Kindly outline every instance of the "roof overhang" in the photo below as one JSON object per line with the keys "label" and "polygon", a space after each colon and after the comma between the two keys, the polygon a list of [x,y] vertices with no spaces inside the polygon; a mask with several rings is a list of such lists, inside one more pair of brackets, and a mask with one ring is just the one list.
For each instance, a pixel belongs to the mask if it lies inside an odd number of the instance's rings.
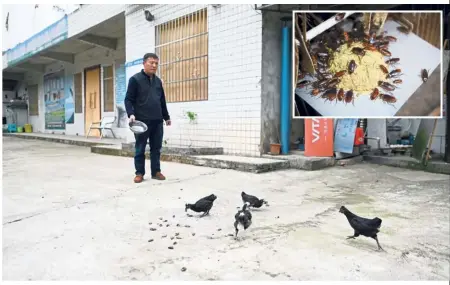
{"label": "roof overhang", "polygon": [[119,38],[125,37],[125,18],[124,13],[120,13],[95,26],[92,27],[68,39],[67,16],[24,42],[9,50],[3,53],[3,74],[21,74],[28,72],[45,73],[45,66],[56,63],[67,63],[74,64],[76,55],[85,51],[98,47],[110,50],[116,50]]}

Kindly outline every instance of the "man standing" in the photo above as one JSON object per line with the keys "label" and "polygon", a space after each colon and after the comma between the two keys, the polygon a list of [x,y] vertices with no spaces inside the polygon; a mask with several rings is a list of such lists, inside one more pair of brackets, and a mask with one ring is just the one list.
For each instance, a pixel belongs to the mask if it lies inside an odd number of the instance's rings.
{"label": "man standing", "polygon": [[136,171],[134,181],[136,183],[142,182],[145,174],[145,150],[148,139],[150,146],[151,170],[151,178],[159,180],[165,180],[165,176],[161,173],[160,164],[160,154],[162,146],[163,136],[163,121],[165,121],[167,126],[171,125],[170,117],[167,108],[164,90],[162,85],[162,81],[155,74],[157,70],[159,62],[158,56],[153,53],[146,53],[143,58],[143,64],[144,68],[129,79],[125,102],[126,111],[129,118],[130,122],[137,120],[144,122],[148,127],[147,132],[135,136],[136,141],[134,162]]}

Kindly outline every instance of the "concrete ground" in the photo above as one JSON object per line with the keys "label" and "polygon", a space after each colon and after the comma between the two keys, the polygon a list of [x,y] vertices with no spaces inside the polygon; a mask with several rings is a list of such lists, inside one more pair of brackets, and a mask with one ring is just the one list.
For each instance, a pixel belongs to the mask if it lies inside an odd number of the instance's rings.
{"label": "concrete ground", "polygon": [[[137,185],[133,183],[133,160],[129,158],[92,154],[88,148],[46,142],[5,137],[3,141],[3,279],[11,280],[263,280],[449,280],[449,176],[367,164],[331,168],[313,172],[290,170],[256,174],[162,162],[163,173],[169,178],[165,181],[147,180]],[[376,251],[376,242],[361,236],[355,240],[345,240],[353,232],[344,215],[337,211],[342,204],[364,217],[381,217],[383,222],[379,239],[386,252]],[[253,224],[237,241],[227,235],[233,233],[234,215],[241,204],[240,195],[241,190],[267,199],[271,206],[253,212]],[[184,211],[184,202],[192,202],[212,193],[218,196],[210,215],[204,218],[188,217]]]}

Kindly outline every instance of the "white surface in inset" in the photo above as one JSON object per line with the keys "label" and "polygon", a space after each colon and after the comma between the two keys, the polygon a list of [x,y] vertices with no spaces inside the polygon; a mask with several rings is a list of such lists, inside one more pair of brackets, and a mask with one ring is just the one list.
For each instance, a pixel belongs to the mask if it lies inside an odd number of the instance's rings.
{"label": "white surface in inset", "polygon": [[313,28],[306,33],[306,40],[310,40],[314,38],[335,25],[342,22],[348,17],[353,14],[355,13],[353,12],[346,12],[344,16],[341,21],[336,21],[336,17],[340,12],[341,11],[337,11],[336,15],[330,18],[318,26]]}
{"label": "white surface in inset", "polygon": [[[295,93],[303,99],[323,116],[331,116],[336,117],[340,116],[347,117],[392,117],[405,103],[409,98],[423,83],[420,75],[421,69],[427,69],[430,75],[436,69],[441,62],[441,51],[419,37],[412,33],[406,35],[399,32],[397,28],[400,24],[390,20],[385,22],[384,30],[390,35],[397,38],[397,42],[390,43],[389,48],[393,58],[399,57],[400,61],[395,68],[401,68],[403,74],[400,78],[404,81],[392,94],[398,99],[396,103],[391,105],[383,102],[380,98],[374,101],[370,100],[369,95],[360,95],[355,98],[354,105],[336,101],[330,102],[320,98],[320,95],[315,97],[311,96],[312,86],[308,86],[304,88],[296,88]],[[417,116],[424,116],[424,114],[417,114]],[[379,88],[381,93],[385,93]],[[385,57],[386,61],[389,58]],[[390,70],[395,69],[391,67]]]}

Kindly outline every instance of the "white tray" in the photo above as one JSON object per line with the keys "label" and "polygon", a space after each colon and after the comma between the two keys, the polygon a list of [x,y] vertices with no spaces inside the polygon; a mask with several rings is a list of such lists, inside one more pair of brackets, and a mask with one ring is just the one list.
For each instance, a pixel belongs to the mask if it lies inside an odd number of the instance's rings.
{"label": "white tray", "polygon": [[366,118],[375,117],[393,117],[397,111],[401,108],[410,97],[423,83],[420,76],[420,72],[423,68],[429,70],[430,75],[441,62],[441,50],[433,46],[416,35],[412,33],[407,35],[400,33],[397,29],[400,24],[391,20],[387,20],[384,26],[384,30],[388,32],[387,34],[398,38],[397,42],[390,43],[389,50],[392,54],[392,57],[399,57],[400,61],[396,68],[401,68],[403,74],[400,78],[404,81],[392,94],[398,99],[396,103],[392,105],[385,103],[379,99],[371,101],[368,95],[360,95],[355,99],[354,104],[346,104],[342,102],[325,102],[325,100],[311,96],[312,87],[308,86],[304,88],[296,88],[295,93],[303,99],[324,117],[362,117]]}

